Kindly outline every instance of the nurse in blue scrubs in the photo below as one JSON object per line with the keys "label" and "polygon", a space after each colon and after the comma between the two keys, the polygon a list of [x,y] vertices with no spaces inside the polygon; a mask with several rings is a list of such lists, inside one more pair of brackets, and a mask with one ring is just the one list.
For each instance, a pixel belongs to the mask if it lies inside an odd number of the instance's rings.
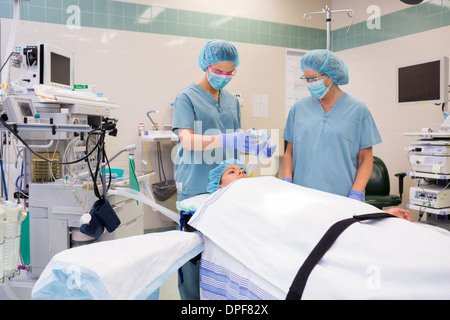
{"label": "nurse in blue scrubs", "polygon": [[200,80],[179,92],[175,101],[172,128],[173,132],[178,135],[179,139],[177,146],[177,156],[175,162],[175,178],[177,185],[178,201],[207,192],[208,177],[209,171],[228,158],[238,158],[240,151],[247,152],[255,152],[257,147],[257,140],[255,135],[241,130],[241,113],[238,99],[231,93],[223,88],[234,78],[239,62],[239,55],[237,49],[229,42],[222,40],[210,40],[202,48],[198,58],[198,64],[205,73]]}
{"label": "nurse in blue scrubs", "polygon": [[287,141],[287,147],[284,159],[283,176],[284,180],[303,186],[344,196],[362,201],[365,188],[371,174],[373,165],[373,154],[372,147],[382,141],[375,123],[369,110],[365,104],[341,90],[339,86],[347,84],[349,80],[347,66],[336,54],[327,50],[310,50],[301,59],[302,78],[306,81],[307,87],[311,95],[298,101],[292,106],[287,121],[283,138]]}
{"label": "nurse in blue scrubs", "polygon": [[[240,152],[251,153],[256,153],[258,147],[256,135],[241,130],[241,115],[239,101],[235,96],[223,88],[234,78],[239,62],[239,55],[237,49],[229,42],[222,40],[210,40],[201,49],[198,59],[198,64],[205,73],[200,80],[179,92],[175,101],[172,128],[173,132],[178,135],[177,152],[175,163],[175,178],[177,186],[178,202],[200,194],[207,193],[208,177],[210,170],[218,166],[223,160],[239,157]],[[199,261],[190,261],[183,266],[179,279],[179,291],[182,299],[199,299]]]}

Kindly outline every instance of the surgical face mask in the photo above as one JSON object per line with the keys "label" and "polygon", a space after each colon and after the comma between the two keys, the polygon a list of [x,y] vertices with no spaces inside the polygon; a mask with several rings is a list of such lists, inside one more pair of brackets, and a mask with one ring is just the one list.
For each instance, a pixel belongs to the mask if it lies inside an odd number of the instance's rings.
{"label": "surgical face mask", "polygon": [[328,88],[324,83],[324,79],[322,79],[309,83],[307,83],[307,87],[310,93],[314,98],[321,99],[324,97],[331,87],[331,84]]}
{"label": "surgical face mask", "polygon": [[210,82],[211,86],[217,90],[221,90],[222,89],[231,81],[232,77],[231,75],[219,74],[210,71],[209,72],[208,81]]}

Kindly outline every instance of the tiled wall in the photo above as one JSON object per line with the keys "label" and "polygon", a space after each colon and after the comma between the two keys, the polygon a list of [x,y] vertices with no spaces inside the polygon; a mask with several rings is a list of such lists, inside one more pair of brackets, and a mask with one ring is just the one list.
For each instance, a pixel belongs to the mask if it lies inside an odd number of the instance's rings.
{"label": "tiled wall", "polygon": [[[108,29],[201,38],[219,38],[237,42],[303,49],[326,48],[326,31],[322,29],[230,16],[167,8],[126,2],[107,0],[35,0],[28,2],[22,2],[21,19],[27,21],[44,22],[56,24],[65,24],[67,19],[71,15],[66,10],[71,4],[79,7],[81,11],[80,26]],[[332,51],[339,51],[391,39],[446,26],[450,24],[450,6],[446,4],[450,0],[443,0],[424,3],[380,16],[380,28],[369,29],[366,21],[359,22],[349,27],[344,27],[332,31]],[[13,0],[0,0],[0,18],[11,18],[13,10]]]}
{"label": "tiled wall", "polygon": [[[245,43],[285,47],[309,49],[323,48],[325,44],[325,31],[320,29],[245,18],[182,10],[119,1],[105,0],[35,0],[28,2],[22,2],[21,19],[27,21],[44,22],[56,24],[65,24],[70,14],[66,12],[69,5],[78,5],[81,11],[81,27],[88,27],[180,36],[211,39],[217,38]],[[12,18],[13,0],[0,0],[0,18]]]}
{"label": "tiled wall", "polygon": [[396,38],[450,25],[450,0],[443,0],[441,1],[425,2],[416,6],[410,6],[404,9],[383,15],[381,15],[379,24],[380,28],[375,28],[371,29],[367,27],[367,21],[360,22],[352,25],[348,33],[348,27],[340,28],[332,31],[332,47],[333,51],[338,51],[362,46],[382,41]]}

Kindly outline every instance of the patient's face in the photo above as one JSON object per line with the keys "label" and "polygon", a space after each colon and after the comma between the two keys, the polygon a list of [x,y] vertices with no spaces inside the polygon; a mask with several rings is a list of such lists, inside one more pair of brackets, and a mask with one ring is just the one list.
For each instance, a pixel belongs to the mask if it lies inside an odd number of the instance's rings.
{"label": "patient's face", "polygon": [[238,165],[232,165],[228,166],[225,170],[222,175],[221,181],[219,185],[219,189],[225,187],[232,182],[238,179],[243,178],[248,178],[248,176],[245,170]]}

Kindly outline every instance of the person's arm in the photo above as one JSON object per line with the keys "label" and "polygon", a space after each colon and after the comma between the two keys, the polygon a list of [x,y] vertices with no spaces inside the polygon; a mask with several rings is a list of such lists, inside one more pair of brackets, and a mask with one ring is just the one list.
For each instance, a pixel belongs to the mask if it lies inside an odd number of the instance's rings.
{"label": "person's arm", "polygon": [[257,154],[261,149],[260,143],[258,144],[256,135],[248,131],[231,132],[231,133],[210,136],[206,135],[194,134],[194,131],[190,129],[178,129],[178,135],[183,149],[193,151],[200,151],[213,149],[222,147],[223,148],[231,147],[242,152]]}
{"label": "person's arm", "polygon": [[412,219],[410,211],[404,209],[398,208],[392,208],[384,210],[385,212],[393,215],[399,218],[404,219],[410,221],[412,221]]}
{"label": "person's arm", "polygon": [[354,183],[351,189],[358,191],[362,194],[364,191],[368,181],[369,181],[372,172],[373,166],[373,154],[372,147],[368,147],[370,148],[360,149],[358,157],[358,169]]}
{"label": "person's arm", "polygon": [[284,157],[283,164],[283,180],[288,179],[290,179],[290,182],[292,182],[293,176],[293,144],[289,142],[288,142]]}
{"label": "person's arm", "polygon": [[180,139],[180,142],[183,148],[183,149],[193,151],[200,151],[213,149],[221,147],[220,135],[215,135],[211,136],[205,135],[194,134],[194,131],[189,129],[178,129],[178,135]]}

